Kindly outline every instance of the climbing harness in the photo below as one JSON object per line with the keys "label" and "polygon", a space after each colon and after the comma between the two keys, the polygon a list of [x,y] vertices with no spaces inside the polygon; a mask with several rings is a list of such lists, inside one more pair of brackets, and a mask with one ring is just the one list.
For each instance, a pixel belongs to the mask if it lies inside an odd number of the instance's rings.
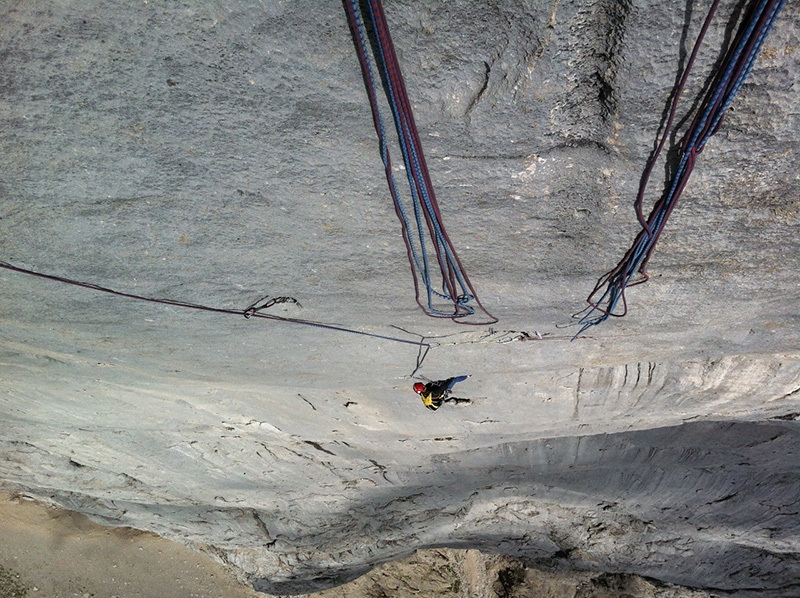
{"label": "climbing harness", "polygon": [[415,383],[412,388],[421,398],[424,405],[429,409],[435,411],[445,402],[451,402],[455,404],[468,404],[472,402],[468,399],[457,398],[449,396],[455,383],[466,380],[469,376],[459,376],[437,381],[430,381],[426,384],[419,382]]}
{"label": "climbing harness", "polygon": [[[644,171],[634,206],[638,220],[642,228],[631,247],[616,267],[601,278],[587,299],[589,310],[579,321],[581,327],[577,335],[613,316],[620,317],[627,313],[625,288],[648,281],[646,267],[656,243],[692,172],[698,155],[702,152],[707,142],[719,129],[725,112],[748,76],[765,40],[786,0],[750,0],[735,38],[682,141],[680,162],[670,178],[664,193],[646,220],[642,211],[642,201],[653,167],[671,131],[678,101],[706,32],[719,4],[719,0],[714,0],[672,98],[668,117],[660,140]],[[616,305],[622,300],[622,311],[615,314]],[[642,276],[638,281],[630,282],[637,272]],[[594,298],[605,288],[598,300]]]}
{"label": "climbing harness", "polygon": [[[346,0],[344,4],[365,83],[389,188],[400,223],[414,280],[416,301],[428,316],[450,318],[461,323],[479,325],[491,324],[498,321],[482,305],[444,228],[398,61],[393,46],[384,12],[380,0],[363,0],[368,10],[362,13],[362,0]],[[367,14],[377,47],[374,58],[386,87],[386,95],[393,115],[410,188],[413,217],[409,215],[408,200],[401,197],[393,172],[383,120],[379,105],[375,71],[368,49],[370,44],[363,14]],[[476,308],[489,317],[488,321],[474,322],[461,319],[476,313]],[[440,284],[433,280],[438,277],[434,272],[430,243],[442,277]],[[420,278],[425,289],[426,301],[424,306],[420,296]],[[434,302],[452,304],[451,312]]]}

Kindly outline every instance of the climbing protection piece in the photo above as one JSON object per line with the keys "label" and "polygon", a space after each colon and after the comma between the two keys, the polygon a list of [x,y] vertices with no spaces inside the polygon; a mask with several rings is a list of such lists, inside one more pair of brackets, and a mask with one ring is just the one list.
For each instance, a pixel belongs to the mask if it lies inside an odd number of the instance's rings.
{"label": "climbing protection piece", "polygon": [[[719,0],[714,0],[672,99],[668,118],[661,138],[644,171],[635,203],[637,218],[643,229],[618,265],[600,279],[587,300],[591,309],[579,322],[582,326],[576,337],[590,327],[601,323],[611,316],[624,316],[627,311],[625,288],[648,281],[646,267],[656,243],[693,170],[697,157],[703,150],[706,143],[719,129],[724,114],[746,79],[785,0],[751,0],[745,11],[735,38],[682,141],[680,161],[669,180],[666,190],[646,221],[642,211],[642,201],[652,169],[671,131],[678,101],[706,32],[719,4]],[[614,312],[621,299],[623,307],[621,313]],[[637,271],[641,276],[636,282],[630,282]],[[599,299],[594,298],[605,288]]]}
{"label": "climbing protection piece", "polygon": [[[482,325],[498,322],[482,306],[445,231],[402,76],[380,0],[344,0],[345,7],[362,70],[389,188],[401,226],[414,281],[417,304],[430,316],[451,318],[462,323]],[[369,49],[370,44],[363,14],[368,15],[375,42],[374,58],[386,87],[386,94],[394,119],[411,193],[411,201],[401,198],[393,172],[383,120],[380,110],[375,71]],[[474,322],[460,319],[475,314],[477,308],[490,319]],[[441,274],[435,274],[429,244],[433,250]],[[425,289],[426,303],[421,300],[420,278]],[[362,12],[362,4],[368,9]]]}

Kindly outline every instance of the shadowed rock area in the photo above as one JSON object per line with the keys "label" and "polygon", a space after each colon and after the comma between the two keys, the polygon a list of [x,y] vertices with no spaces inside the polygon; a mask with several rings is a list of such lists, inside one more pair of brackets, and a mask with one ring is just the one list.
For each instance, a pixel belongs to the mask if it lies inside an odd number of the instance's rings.
{"label": "shadowed rock area", "polygon": [[[269,307],[268,314],[325,323],[372,335],[147,303],[0,269],[0,488],[57,502],[104,524],[150,531],[192,547],[235,569],[259,591],[280,594],[311,592],[353,579],[378,565],[432,546],[477,549],[592,577],[628,575],[738,596],[795,596],[800,590],[800,480],[796,467],[800,398],[800,179],[798,175],[800,7],[787,2],[747,82],[702,155],[649,265],[651,281],[627,293],[629,313],[575,339],[574,318],[599,276],[615,265],[639,230],[631,205],[675,83],[708,8],[698,1],[385,1],[385,7],[449,235],[486,308],[500,319],[494,326],[467,327],[425,317],[417,307],[400,229],[388,191],[364,87],[342,5],[339,1],[62,1],[45,3],[13,1],[0,6],[0,262],[149,297],[241,310],[268,295],[295,299]],[[685,116],[729,42],[741,3],[722,2],[678,112]],[[472,403],[428,411],[411,389],[414,380],[470,375],[453,390]],[[665,164],[658,165],[645,203],[651,206],[664,182]]]}

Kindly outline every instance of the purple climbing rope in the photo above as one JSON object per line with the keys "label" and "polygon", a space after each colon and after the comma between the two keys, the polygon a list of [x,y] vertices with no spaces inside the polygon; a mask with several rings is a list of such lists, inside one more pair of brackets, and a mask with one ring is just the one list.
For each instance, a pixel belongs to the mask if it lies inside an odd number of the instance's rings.
{"label": "purple climbing rope", "polygon": [[[362,0],[344,0],[344,4],[362,71],[390,191],[399,220],[414,280],[416,301],[427,315],[450,318],[461,323],[480,325],[495,323],[496,319],[482,305],[444,228],[402,75],[380,0],[363,0],[368,11],[362,11]],[[364,18],[367,14],[375,38],[377,51],[373,54],[386,87],[386,94],[393,115],[410,188],[411,203],[401,197],[393,172],[386,134],[379,104],[375,72],[369,50],[369,39]],[[489,318],[479,322],[463,320],[474,313],[479,310]],[[432,262],[429,244],[432,245],[438,272]],[[421,298],[421,285],[425,290],[426,300],[424,304]],[[447,312],[441,304],[451,304]]]}
{"label": "purple climbing rope", "polygon": [[[422,356],[422,348],[425,347],[425,354],[430,348],[430,344],[423,341],[415,341],[347,328],[343,326],[290,317],[278,316],[260,311],[279,303],[298,302],[290,297],[279,297],[254,303],[244,309],[234,309],[209,306],[183,301],[150,297],[116,290],[91,283],[84,282],[56,275],[46,274],[0,261],[0,269],[11,271],[43,279],[130,299],[146,302],[220,314],[243,316],[247,319],[258,318],[340,332],[344,332],[393,342],[418,346]],[[422,360],[418,356],[418,365]]]}
{"label": "purple climbing rope", "polygon": [[[681,158],[662,196],[654,206],[647,220],[642,212],[642,202],[652,170],[672,129],[677,104],[707,30],[716,12],[720,0],[714,0],[672,98],[668,118],[660,140],[644,171],[634,205],[638,221],[642,227],[633,244],[616,267],[601,278],[587,299],[590,311],[580,319],[579,335],[592,326],[602,323],[610,316],[621,317],[627,313],[625,288],[646,282],[648,278],[646,267],[661,233],[689,179],[698,157],[707,142],[719,129],[725,112],[748,76],[765,40],[786,0],[751,0],[745,11],[736,36],[681,143]],[[614,313],[621,300],[622,312]],[[630,282],[638,271],[640,279]]]}

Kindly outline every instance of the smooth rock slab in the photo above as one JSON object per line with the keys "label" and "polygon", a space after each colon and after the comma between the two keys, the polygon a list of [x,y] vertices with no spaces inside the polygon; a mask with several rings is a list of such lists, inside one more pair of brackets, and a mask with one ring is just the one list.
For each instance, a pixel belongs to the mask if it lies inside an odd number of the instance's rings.
{"label": "smooth rock slab", "polygon": [[[789,2],[721,130],[710,142],[650,264],[651,282],[628,293],[630,314],[571,342],[573,318],[598,277],[617,262],[637,231],[631,203],[677,74],[704,15],[698,3],[628,2],[387,2],[386,8],[450,236],[486,307],[501,319],[493,329],[464,327],[425,318],[414,305],[412,285],[346,21],[340,2],[9,2],[1,9],[0,261],[148,296],[240,309],[265,296],[291,296],[300,303],[276,305],[272,312],[432,345],[421,364],[418,346],[368,336],[142,303],[3,271],[0,275],[0,477],[5,488],[51,498],[105,523],[155,531],[233,563],[260,589],[298,592],[338,583],[418,547],[451,545],[567,561],[571,566],[639,574],[693,586],[790,595],[797,592],[796,414],[800,412],[798,289],[798,85],[800,10]],[[471,374],[456,390],[473,404],[429,413],[410,389],[414,375],[435,379]],[[726,37],[734,5],[725,2],[686,96],[697,94]]]}

